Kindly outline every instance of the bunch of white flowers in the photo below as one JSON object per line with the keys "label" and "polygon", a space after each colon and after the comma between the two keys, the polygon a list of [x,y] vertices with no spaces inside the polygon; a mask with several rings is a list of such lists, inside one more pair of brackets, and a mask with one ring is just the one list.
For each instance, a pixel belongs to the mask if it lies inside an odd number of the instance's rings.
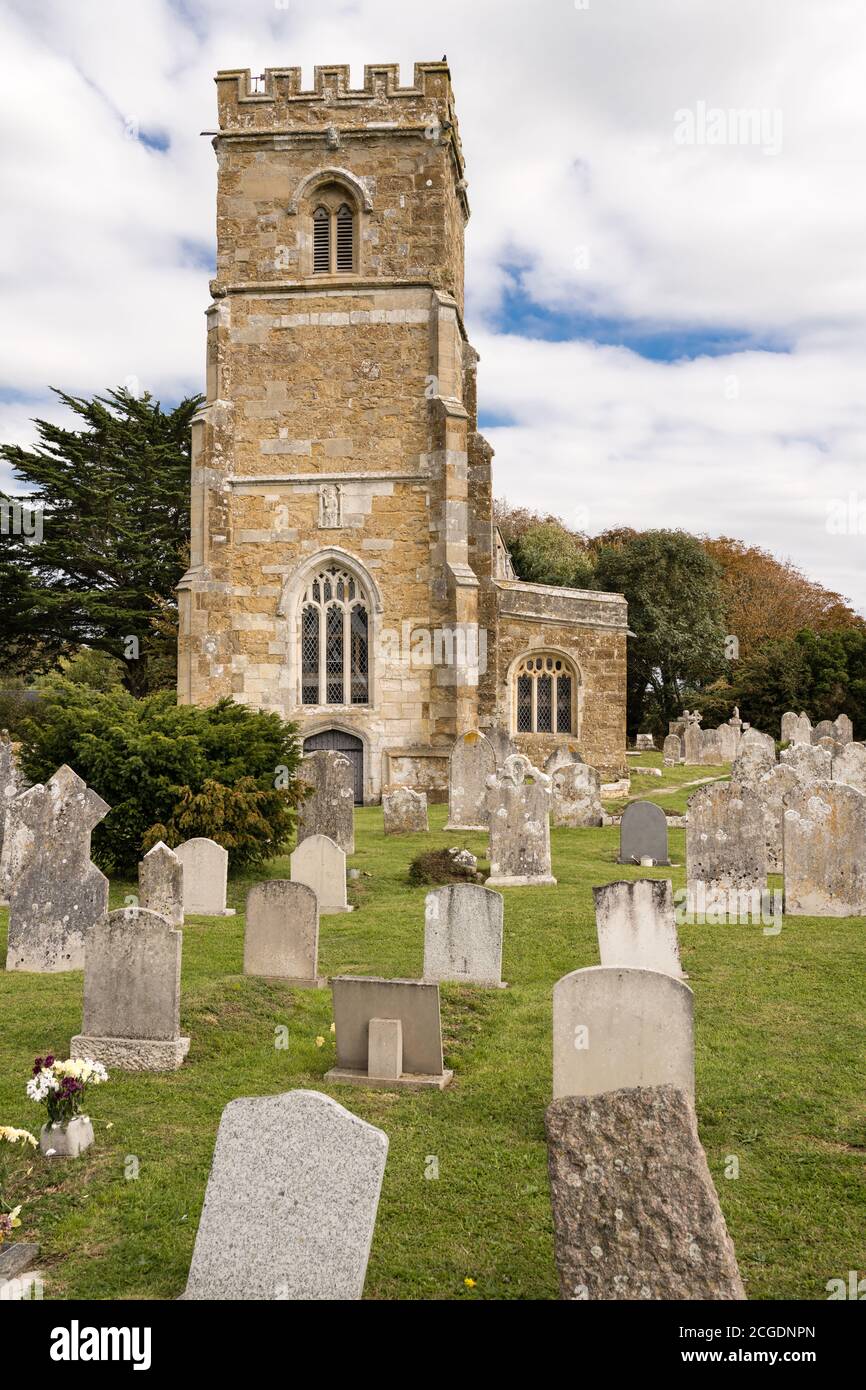
{"label": "bunch of white flowers", "polygon": [[37,1103],[46,1102],[50,1122],[55,1123],[66,1123],[79,1113],[88,1087],[108,1081],[108,1074],[103,1064],[90,1058],[72,1058],[61,1061],[50,1055],[35,1061],[31,1079],[27,1082],[26,1091],[29,1098]]}
{"label": "bunch of white flowers", "polygon": [[8,1126],[0,1126],[0,1140],[13,1144],[19,1143],[28,1144],[35,1148],[37,1142],[35,1136],[25,1129],[16,1128]]}

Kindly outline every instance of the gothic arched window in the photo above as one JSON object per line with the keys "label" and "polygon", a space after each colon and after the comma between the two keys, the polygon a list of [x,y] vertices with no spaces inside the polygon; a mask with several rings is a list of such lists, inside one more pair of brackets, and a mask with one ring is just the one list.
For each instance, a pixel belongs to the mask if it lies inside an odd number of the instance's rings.
{"label": "gothic arched window", "polygon": [[520,733],[536,733],[569,734],[575,732],[575,697],[577,684],[572,666],[563,656],[550,653],[532,653],[521,660],[514,675],[515,732]]}
{"label": "gothic arched window", "polygon": [[309,579],[301,603],[300,643],[301,669],[301,702],[305,705],[355,705],[367,703],[369,684],[369,605],[358,581],[350,572],[336,565],[328,565]]}
{"label": "gothic arched window", "polygon": [[356,269],[357,243],[355,210],[346,197],[345,191],[337,184],[330,184],[318,190],[312,216],[313,232],[313,274],[353,273]]}

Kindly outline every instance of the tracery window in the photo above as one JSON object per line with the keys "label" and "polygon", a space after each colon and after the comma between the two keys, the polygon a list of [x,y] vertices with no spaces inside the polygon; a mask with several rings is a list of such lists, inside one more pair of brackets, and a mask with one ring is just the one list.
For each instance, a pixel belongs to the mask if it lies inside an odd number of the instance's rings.
{"label": "tracery window", "polygon": [[328,565],[310,578],[302,599],[300,631],[301,701],[303,705],[358,705],[367,703],[369,690],[369,604],[359,582],[350,572],[336,565]]}
{"label": "tracery window", "polygon": [[514,676],[515,714],[515,728],[517,733],[540,733],[569,734],[575,732],[575,714],[574,705],[576,682],[572,668],[564,657],[548,653],[532,653],[521,661]]}

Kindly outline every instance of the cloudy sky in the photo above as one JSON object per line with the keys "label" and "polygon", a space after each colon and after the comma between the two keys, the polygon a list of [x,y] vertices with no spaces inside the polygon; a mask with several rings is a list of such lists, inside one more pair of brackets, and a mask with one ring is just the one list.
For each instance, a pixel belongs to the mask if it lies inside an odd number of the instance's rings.
{"label": "cloudy sky", "polygon": [[59,415],[47,387],[90,393],[131,378],[169,402],[202,388],[207,285],[214,257],[215,159],[201,131],[215,126],[214,72],[220,68],[300,65],[309,80],[314,63],[348,62],[359,80],[364,62],[399,62],[409,82],[412,62],[449,55],[474,213],[468,229],[467,305],[470,334],[482,357],[479,382],[483,426],[496,451],[496,492],[514,502],[554,511],[592,533],[616,524],[732,535],[769,548],[866,609],[866,340],[865,4],[854,0],[436,0],[6,0],[0,21],[3,213],[0,222],[0,439],[29,443],[33,414]]}

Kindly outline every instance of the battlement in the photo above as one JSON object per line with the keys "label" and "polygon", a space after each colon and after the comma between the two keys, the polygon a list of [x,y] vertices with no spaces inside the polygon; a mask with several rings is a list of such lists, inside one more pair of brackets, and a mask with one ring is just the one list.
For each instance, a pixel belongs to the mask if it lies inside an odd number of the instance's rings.
{"label": "battlement", "polygon": [[315,66],[313,88],[303,90],[301,68],[267,68],[261,76],[253,76],[249,69],[219,71],[216,76],[221,130],[269,128],[283,120],[290,124],[302,119],[300,108],[319,109],[323,118],[327,114],[325,108],[359,106],[361,119],[375,119],[377,110],[387,108],[390,119],[414,121],[423,115],[447,116],[453,102],[448,62],[415,63],[413,85],[404,87],[399,84],[399,68],[397,64],[365,65],[363,88],[350,88],[350,70],[348,65]]}

